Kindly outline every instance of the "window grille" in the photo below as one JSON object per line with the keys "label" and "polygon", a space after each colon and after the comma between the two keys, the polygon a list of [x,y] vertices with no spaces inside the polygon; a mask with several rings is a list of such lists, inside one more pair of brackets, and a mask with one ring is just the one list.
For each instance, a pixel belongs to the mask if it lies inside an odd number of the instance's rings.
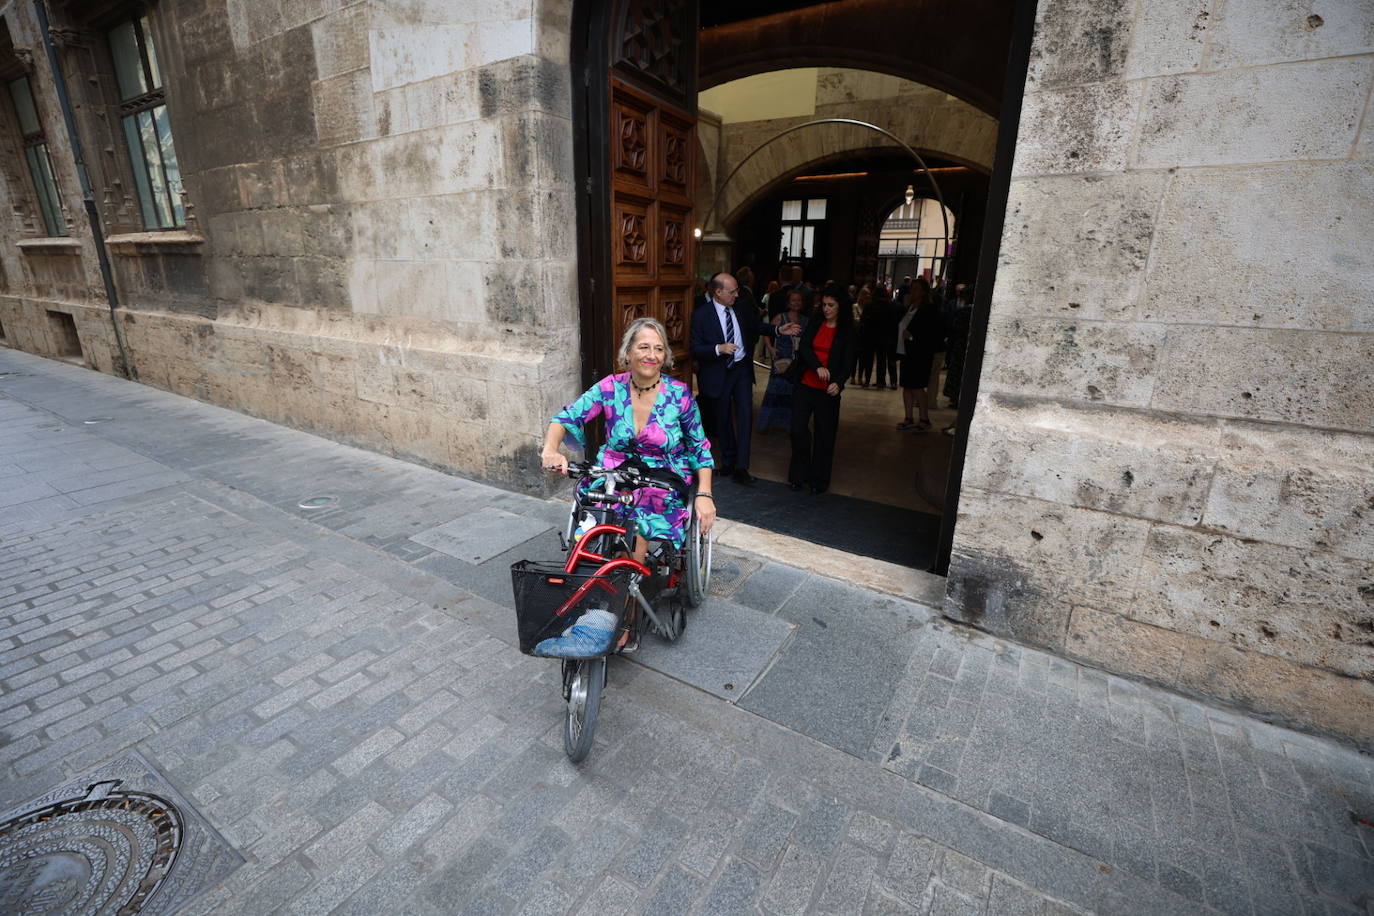
{"label": "window grille", "polygon": [[182,180],[173,141],[161,72],[146,14],[121,23],[107,33],[119,91],[121,123],[132,166],[144,227],[150,229],[169,229],[185,227]]}
{"label": "window grille", "polygon": [[14,106],[23,141],[24,157],[37,197],[40,212],[46,233],[50,237],[65,236],[69,234],[62,211],[60,192],[56,180],[46,139],[33,97],[31,86],[26,76],[8,82],[9,94]]}

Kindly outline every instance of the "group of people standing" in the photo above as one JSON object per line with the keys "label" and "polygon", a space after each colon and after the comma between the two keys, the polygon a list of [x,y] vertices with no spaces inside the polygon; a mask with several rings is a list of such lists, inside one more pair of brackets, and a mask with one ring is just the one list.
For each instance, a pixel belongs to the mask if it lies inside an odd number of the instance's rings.
{"label": "group of people standing", "polygon": [[847,288],[832,282],[819,291],[800,280],[784,287],[775,281],[758,301],[747,284],[753,280],[746,267],[732,275],[721,272],[710,279],[702,304],[693,315],[691,349],[697,364],[700,400],[706,425],[722,455],[725,471],[739,483],[749,484],[749,440],[754,429],[752,356],[759,340],[772,367],[756,423],[760,432],[779,427],[790,432],[792,449],[788,472],[789,488],[820,494],[829,489],[838,427],[841,393],[850,382],[865,388],[903,388],[904,415],[897,429],[929,430],[942,353],[949,353],[945,393],[955,407],[971,304],[971,290],[961,291],[962,298],[948,304],[923,278],[907,279],[895,296],[884,283]]}

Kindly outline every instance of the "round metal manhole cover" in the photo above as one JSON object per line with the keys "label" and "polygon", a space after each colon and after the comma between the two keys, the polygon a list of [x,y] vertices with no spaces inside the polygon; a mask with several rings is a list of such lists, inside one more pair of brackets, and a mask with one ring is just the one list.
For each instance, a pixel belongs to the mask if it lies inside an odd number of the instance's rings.
{"label": "round metal manhole cover", "polygon": [[309,497],[300,501],[297,505],[303,509],[317,509],[326,507],[332,505],[337,502],[337,497],[330,495],[317,496]]}
{"label": "round metal manhole cover", "polygon": [[102,913],[138,914],[170,873],[185,835],[181,815],[171,802],[152,794],[114,791],[121,781],[115,780],[93,784],[85,795],[27,811],[0,825],[0,912],[17,916],[71,916]]}
{"label": "round metal manhole cover", "polygon": [[93,425],[112,421],[113,417],[103,416],[89,417],[81,422],[86,425]]}

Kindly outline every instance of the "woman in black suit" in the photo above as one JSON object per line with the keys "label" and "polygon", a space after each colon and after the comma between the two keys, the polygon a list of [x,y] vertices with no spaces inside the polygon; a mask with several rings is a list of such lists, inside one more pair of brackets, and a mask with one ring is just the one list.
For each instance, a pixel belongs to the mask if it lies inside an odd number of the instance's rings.
{"label": "woman in black suit", "polygon": [[838,284],[829,284],[822,293],[820,314],[812,318],[801,337],[796,362],[805,369],[793,393],[791,429],[792,453],[788,476],[790,488],[796,492],[809,484],[812,494],[824,493],[829,487],[837,432],[841,393],[854,368],[857,340],[852,308],[846,290]]}

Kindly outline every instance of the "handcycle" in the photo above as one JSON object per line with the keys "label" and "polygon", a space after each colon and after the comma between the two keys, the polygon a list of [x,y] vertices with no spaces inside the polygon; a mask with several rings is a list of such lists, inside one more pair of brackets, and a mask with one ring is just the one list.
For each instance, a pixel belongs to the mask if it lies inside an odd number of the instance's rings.
{"label": "handcycle", "polygon": [[653,541],[643,564],[632,558],[637,533],[633,520],[621,523],[616,509],[634,504],[636,491],[648,488],[668,489],[661,473],[632,461],[613,468],[575,462],[568,465],[567,475],[575,479],[589,478],[593,485],[573,495],[568,522],[559,539],[566,556],[561,564],[522,560],[512,564],[511,571],[521,651],[531,655],[540,641],[557,636],[593,607],[611,611],[620,622],[608,652],[591,658],[562,659],[562,692],[567,705],[564,732],[564,751],[574,763],[584,760],[590,750],[608,673],[607,656],[635,648],[645,628],[672,642],[685,630],[687,609],[700,606],[710,587],[713,538],[702,532],[694,510],[695,484],[684,493],[689,519],[682,548]]}

